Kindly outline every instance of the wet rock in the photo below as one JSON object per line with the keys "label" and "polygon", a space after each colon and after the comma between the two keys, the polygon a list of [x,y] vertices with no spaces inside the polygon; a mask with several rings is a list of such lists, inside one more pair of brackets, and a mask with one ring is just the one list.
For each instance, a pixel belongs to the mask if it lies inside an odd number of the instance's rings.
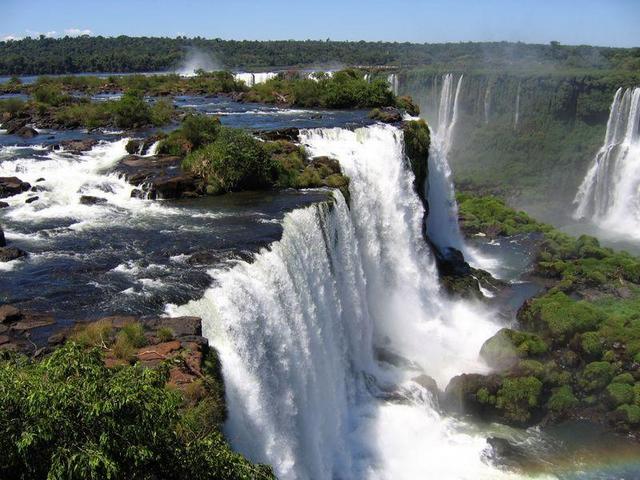
{"label": "wet rock", "polygon": [[23,138],[33,138],[38,135],[38,131],[33,128],[29,126],[23,126],[15,133],[19,136]]}
{"label": "wet rock", "polygon": [[4,335],[0,335],[0,345],[3,345],[9,343],[10,339],[8,336]]}
{"label": "wet rock", "polygon": [[89,138],[85,139],[64,141],[57,144],[53,146],[53,150],[63,150],[70,153],[77,155],[90,150],[96,145],[99,144],[97,140]]}
{"label": "wet rock", "polygon": [[0,228],[0,247],[4,247],[6,246],[6,242],[5,238],[4,233],[1,227]]}
{"label": "wet rock", "polygon": [[376,108],[372,110],[369,114],[369,118],[378,121],[385,123],[398,123],[402,121],[402,114],[400,110],[394,107],[385,107],[381,108]]}
{"label": "wet rock", "polygon": [[9,323],[17,321],[22,318],[22,314],[20,310],[15,307],[11,305],[7,304],[0,306],[0,323]]}
{"label": "wet rock", "polygon": [[41,177],[37,179],[36,182],[36,183],[45,181],[45,178]]}
{"label": "wet rock", "polygon": [[1,201],[0,202],[0,209],[9,207],[9,204],[7,202]]}
{"label": "wet rock", "polygon": [[0,247],[0,262],[5,262],[28,256],[27,253],[20,249],[15,247]]}
{"label": "wet rock", "polygon": [[11,329],[15,331],[21,332],[52,325],[56,323],[53,317],[41,315],[30,315],[25,317],[21,320],[11,326]]}
{"label": "wet rock", "polygon": [[37,196],[34,196],[27,198],[25,201],[26,204],[29,204],[34,202],[38,200],[40,198]]}
{"label": "wet rock", "polygon": [[31,185],[28,183],[23,181],[16,177],[0,177],[0,198],[4,198],[24,192],[30,189]]}
{"label": "wet rock", "polygon": [[479,415],[480,417],[487,418],[494,414],[493,407],[485,404],[480,401],[476,394],[480,389],[484,389],[494,396],[500,385],[500,377],[496,375],[485,376],[480,374],[463,374],[452,378],[446,388],[443,396],[444,402],[444,407],[450,411],[461,413],[467,413]]}
{"label": "wet rock", "polygon": [[284,140],[291,142],[297,142],[299,135],[299,129],[294,127],[276,130],[262,131],[256,131],[255,134],[261,139],[269,141]]}
{"label": "wet rock", "polygon": [[132,191],[132,196],[153,199],[177,199],[186,195],[190,196],[201,191],[203,187],[202,182],[194,176],[183,172],[181,166],[182,158],[174,156],[163,156],[141,157],[133,155],[122,159],[114,171],[122,175],[131,184],[137,187],[142,193]]}
{"label": "wet rock", "polygon": [[418,371],[422,369],[419,365],[412,361],[383,347],[377,347],[375,350],[375,355],[377,360],[394,366],[409,369],[416,370]]}
{"label": "wet rock", "polygon": [[196,336],[200,337],[202,334],[201,318],[186,316],[184,317],[176,317],[172,318],[158,317],[152,317],[140,319],[141,324],[146,328],[152,330],[158,330],[162,328],[169,328],[173,333],[174,337],[179,338],[185,336]]}
{"label": "wet rock", "polygon": [[43,185],[35,185],[31,187],[30,191],[35,192],[49,191],[48,190],[48,188]]}
{"label": "wet rock", "polygon": [[8,120],[2,124],[8,135],[14,135],[28,123],[28,118],[14,118],[9,120]]}
{"label": "wet rock", "polygon": [[416,383],[428,391],[432,394],[434,398],[438,398],[439,393],[439,389],[436,381],[431,377],[425,374],[422,374],[418,376],[413,378],[412,377],[412,381]]}
{"label": "wet rock", "polygon": [[82,195],[80,198],[80,203],[84,205],[89,205],[102,204],[107,203],[107,200],[104,198],[87,195]]}

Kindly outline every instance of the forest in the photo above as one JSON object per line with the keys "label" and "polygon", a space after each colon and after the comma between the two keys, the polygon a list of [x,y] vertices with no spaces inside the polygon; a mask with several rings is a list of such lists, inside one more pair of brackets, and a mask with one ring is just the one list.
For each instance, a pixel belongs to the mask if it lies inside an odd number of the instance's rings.
{"label": "forest", "polygon": [[254,69],[293,66],[373,65],[394,67],[424,65],[438,65],[447,69],[485,68],[515,68],[608,69],[612,68],[631,71],[640,69],[640,48],[616,48],[585,46],[567,46],[554,42],[547,44],[532,44],[501,42],[468,42],[433,44],[424,44],[389,42],[351,42],[324,40],[245,41],[179,37],[114,37],[90,36],[55,38],[40,37],[0,42],[0,75],[29,75],[92,72],[141,72],[173,70],[178,67],[193,50],[210,55],[212,63],[224,68],[246,68]]}

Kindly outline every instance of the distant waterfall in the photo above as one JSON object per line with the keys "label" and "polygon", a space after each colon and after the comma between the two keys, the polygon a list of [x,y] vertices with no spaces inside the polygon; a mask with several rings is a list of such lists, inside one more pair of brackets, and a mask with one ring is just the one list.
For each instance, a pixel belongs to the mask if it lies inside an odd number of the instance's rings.
{"label": "distant waterfall", "polygon": [[518,126],[520,113],[520,103],[521,85],[522,84],[518,83],[516,99],[515,105],[514,124],[514,128],[515,130]]}
{"label": "distant waterfall", "polygon": [[396,73],[390,73],[387,78],[387,82],[388,82],[394,95],[398,95],[399,89],[399,82],[398,77]]}
{"label": "distant waterfall", "polygon": [[577,219],[586,218],[604,228],[635,237],[640,239],[640,87],[625,89],[620,89],[616,92],[610,111],[604,143],[598,152],[579,189],[575,199],[576,209],[573,216]]}
{"label": "distant waterfall", "polygon": [[484,117],[485,125],[489,123],[490,112],[491,106],[491,96],[492,84],[489,80],[489,82],[485,91],[484,100]]}
{"label": "distant waterfall", "polygon": [[[202,315],[204,333],[221,354],[229,413],[226,430],[232,444],[251,459],[272,464],[279,479],[292,480],[455,478],[493,479],[510,476],[485,465],[480,459],[485,440],[452,419],[442,417],[433,406],[432,396],[414,379],[422,370],[436,379],[442,387],[457,372],[483,370],[476,357],[482,342],[498,329],[465,304],[452,304],[440,295],[433,259],[421,235],[422,204],[413,189],[413,176],[406,163],[402,131],[390,126],[377,125],[352,131],[337,128],[302,131],[299,139],[311,155],[327,155],[338,159],[350,179],[351,209],[336,190],[334,204],[321,204],[291,212],[284,218],[282,239],[260,253],[254,260],[214,274],[215,284],[202,299],[174,309],[176,313]],[[409,368],[378,363],[373,352],[382,348],[406,359]],[[399,399],[388,401],[394,391]]]}
{"label": "distant waterfall", "polygon": [[254,73],[244,72],[234,73],[234,79],[237,81],[242,81],[249,87],[253,87],[254,85],[264,83],[269,80],[276,77],[278,74],[278,72],[266,72]]}
{"label": "distant waterfall", "polygon": [[448,158],[458,117],[459,100],[463,79],[461,74],[456,83],[453,74],[446,74],[443,79],[438,111],[438,120],[429,155],[428,200],[430,208],[427,224],[427,229],[430,239],[440,248],[452,247],[464,251],[464,245],[458,224],[458,211]]}

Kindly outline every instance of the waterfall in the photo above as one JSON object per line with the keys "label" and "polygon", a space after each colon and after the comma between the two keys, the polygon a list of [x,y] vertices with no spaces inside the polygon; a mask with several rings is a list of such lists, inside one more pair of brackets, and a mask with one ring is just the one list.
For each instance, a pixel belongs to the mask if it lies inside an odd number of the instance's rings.
{"label": "waterfall", "polygon": [[489,122],[491,103],[491,91],[492,85],[489,80],[486,88],[484,98],[484,116],[485,124],[488,124]]}
{"label": "waterfall", "polygon": [[594,159],[575,197],[576,209],[573,216],[577,219],[586,218],[603,228],[640,239],[640,87],[626,89],[618,88],[611,106],[604,142]]}
{"label": "waterfall", "polygon": [[455,83],[453,74],[446,74],[443,78],[438,111],[438,120],[429,155],[429,172],[427,189],[430,212],[427,223],[427,231],[432,241],[440,248],[452,247],[464,252],[464,245],[458,224],[458,211],[448,158],[458,117],[459,100],[463,79],[462,74]]}
{"label": "waterfall", "polygon": [[518,127],[520,111],[520,101],[521,85],[522,84],[518,83],[516,99],[515,105],[514,124],[514,130]]}
{"label": "waterfall", "polygon": [[[337,157],[350,180],[350,210],[337,190],[332,204],[319,204],[286,214],[282,239],[259,253],[251,264],[242,262],[229,270],[213,272],[215,283],[201,299],[180,307],[168,307],[170,312],[202,316],[204,333],[221,354],[229,416],[225,429],[233,446],[253,460],[272,464],[279,478],[288,480],[456,478],[497,478],[509,476],[481,462],[481,453],[486,444],[483,436],[469,432],[469,427],[438,413],[432,395],[413,378],[424,372],[434,377],[443,388],[450,377],[462,371],[484,371],[476,356],[483,341],[498,329],[468,304],[452,303],[440,295],[436,271],[430,251],[421,236],[422,205],[412,187],[413,176],[407,166],[401,129],[379,124],[354,131],[336,128],[301,131],[300,140],[310,154]],[[376,360],[381,349],[406,359],[403,366],[395,366]]]}
{"label": "waterfall", "polygon": [[399,89],[399,82],[398,77],[396,73],[392,73],[387,76],[387,81],[389,84],[394,95],[398,95]]}

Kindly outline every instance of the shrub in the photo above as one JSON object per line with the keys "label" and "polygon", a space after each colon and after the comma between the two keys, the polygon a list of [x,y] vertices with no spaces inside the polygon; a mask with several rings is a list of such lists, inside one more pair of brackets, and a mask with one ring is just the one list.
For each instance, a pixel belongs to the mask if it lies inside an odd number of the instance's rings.
{"label": "shrub", "polygon": [[113,331],[111,322],[103,320],[101,320],[85,325],[78,325],[70,338],[82,346],[103,347],[107,345],[111,342],[111,335]]}
{"label": "shrub", "polygon": [[183,434],[189,410],[181,411],[182,401],[180,394],[164,387],[168,377],[166,369],[149,369],[138,366],[106,368],[97,349],[87,350],[74,343],[69,343],[41,361],[30,361],[18,355],[0,360],[0,477],[10,479],[121,479],[174,478],[178,480],[193,480],[274,478],[268,467],[253,465],[231,450],[218,430],[209,424],[206,430],[191,430],[190,437]]}
{"label": "shrub", "polygon": [[527,376],[529,377],[508,378],[504,380],[496,396],[496,407],[502,411],[506,419],[517,424],[526,424],[531,418],[532,410],[539,406],[539,401],[542,388],[542,382],[535,377]]}
{"label": "shrub", "polygon": [[615,407],[619,406],[623,404],[631,404],[634,400],[634,391],[632,386],[628,384],[622,383],[610,383],[607,388],[607,397],[611,404]]}
{"label": "shrub", "polygon": [[622,405],[617,408],[617,412],[620,412],[624,417],[627,422],[632,425],[640,425],[640,406],[636,405]]}
{"label": "shrub", "polygon": [[209,184],[221,191],[226,192],[236,190],[265,188],[272,185],[277,173],[275,165],[265,151],[261,143],[246,132],[241,130],[222,127],[215,141],[189,154],[183,161],[183,168],[205,178]]}
{"label": "shrub", "polygon": [[157,332],[158,339],[162,342],[166,342],[171,341],[174,337],[173,331],[170,329],[166,327],[161,327]]}
{"label": "shrub", "polygon": [[547,352],[548,346],[541,338],[534,334],[512,330],[504,327],[482,345],[480,352],[481,357],[491,366],[495,368],[505,368],[515,363],[518,358],[524,358],[530,356],[536,356]]}
{"label": "shrub", "polygon": [[129,90],[123,95],[121,99],[115,102],[111,105],[113,113],[114,122],[117,127],[126,129],[143,127],[151,124],[151,111],[149,106],[145,101],[142,94],[135,90]]}
{"label": "shrub", "polygon": [[582,334],[580,338],[580,344],[583,351],[588,355],[592,357],[598,357],[602,354],[603,346],[602,339],[598,332],[587,332]]}
{"label": "shrub", "polygon": [[547,407],[554,413],[562,413],[575,407],[578,403],[578,401],[569,385],[564,385],[555,389],[552,394],[547,403]]}
{"label": "shrub", "polygon": [[608,385],[612,378],[615,372],[615,367],[610,363],[601,361],[599,362],[592,362],[587,365],[581,373],[580,376],[579,383],[582,388],[587,391],[594,391],[602,389]]}
{"label": "shrub", "polygon": [[169,100],[165,99],[160,99],[154,103],[151,107],[150,112],[150,119],[152,124],[156,126],[161,126],[167,124],[172,120],[175,110],[173,103]]}

